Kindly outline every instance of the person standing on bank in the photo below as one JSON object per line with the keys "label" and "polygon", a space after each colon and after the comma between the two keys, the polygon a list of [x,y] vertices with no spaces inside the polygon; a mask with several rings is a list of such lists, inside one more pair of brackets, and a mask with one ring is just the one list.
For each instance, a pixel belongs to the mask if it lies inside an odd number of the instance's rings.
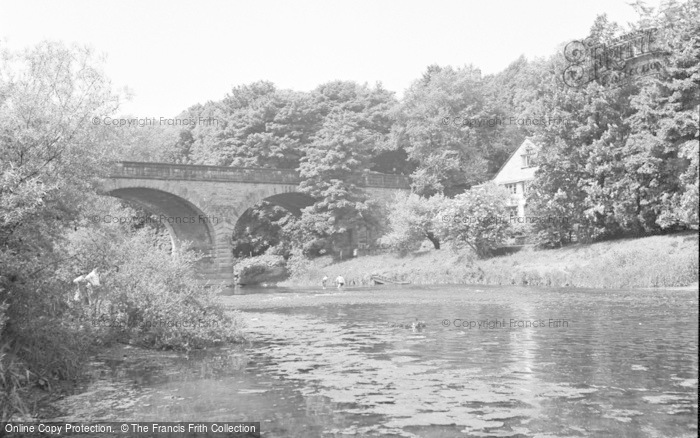
{"label": "person standing on bank", "polygon": [[336,278],[337,288],[340,289],[345,285],[345,281],[341,274]]}
{"label": "person standing on bank", "polygon": [[[78,287],[73,299],[77,302],[81,302],[86,305],[93,305],[93,312],[99,310],[98,306],[99,296],[99,290],[96,289],[101,286],[97,267],[88,274],[77,277],[73,281]],[[81,284],[84,284],[86,289],[85,291],[81,288]]]}
{"label": "person standing on bank", "polygon": [[322,280],[322,286],[325,291],[326,288],[326,283],[327,283],[329,279],[328,279],[327,275],[324,275],[323,279]]}

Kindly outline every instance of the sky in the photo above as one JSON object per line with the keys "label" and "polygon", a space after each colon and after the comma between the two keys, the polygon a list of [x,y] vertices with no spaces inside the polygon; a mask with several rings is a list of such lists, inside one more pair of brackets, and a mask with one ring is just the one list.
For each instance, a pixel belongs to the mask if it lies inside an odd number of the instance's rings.
{"label": "sky", "polygon": [[[122,107],[122,113],[138,117],[173,117],[194,104],[221,99],[235,86],[262,80],[272,81],[279,88],[307,91],[332,80],[351,80],[372,85],[379,82],[398,96],[432,64],[459,66],[473,64],[485,74],[498,73],[521,55],[531,58],[552,55],[563,41],[585,37],[598,14],[607,13],[609,19],[625,26],[638,18],[627,0],[491,0],[485,1],[415,0],[304,0],[284,1],[262,0],[231,1],[209,0],[192,1],[172,0],[103,1],[89,0],[0,0],[0,43],[12,50],[31,46],[43,40],[55,40],[92,46],[98,53],[106,55],[105,72],[116,88],[127,87],[133,95]],[[658,0],[648,0],[648,6],[658,6]]]}

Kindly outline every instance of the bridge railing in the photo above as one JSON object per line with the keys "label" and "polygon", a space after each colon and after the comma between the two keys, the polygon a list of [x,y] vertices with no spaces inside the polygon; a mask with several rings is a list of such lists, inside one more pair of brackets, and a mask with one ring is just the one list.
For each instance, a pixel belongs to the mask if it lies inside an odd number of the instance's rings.
{"label": "bridge railing", "polygon": [[[297,171],[289,169],[245,168],[219,166],[193,165],[147,162],[124,162],[115,162],[109,173],[109,177],[117,178],[187,180],[224,181],[264,183],[278,183],[299,184],[302,180]],[[361,175],[362,186],[373,187],[405,189],[411,187],[408,178],[402,175],[394,175],[369,172]]]}

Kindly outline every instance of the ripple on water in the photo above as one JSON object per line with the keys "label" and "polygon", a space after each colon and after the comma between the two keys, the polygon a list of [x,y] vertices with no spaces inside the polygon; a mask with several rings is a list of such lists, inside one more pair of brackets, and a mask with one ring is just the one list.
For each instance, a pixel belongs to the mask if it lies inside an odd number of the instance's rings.
{"label": "ripple on water", "polygon": [[[255,324],[250,324],[250,329],[268,339],[295,341],[282,348],[278,342],[276,347],[266,352],[274,358],[266,371],[283,375],[287,379],[306,380],[305,390],[308,394],[321,395],[337,402],[354,403],[355,407],[350,412],[363,415],[379,414],[386,417],[384,427],[391,429],[436,425],[457,426],[465,433],[502,428],[506,422],[514,422],[537,415],[539,408],[538,397],[563,398],[580,398],[595,391],[595,388],[580,388],[543,382],[530,385],[514,378],[504,382],[500,373],[484,373],[482,369],[452,369],[444,367],[445,360],[422,360],[410,349],[396,349],[391,352],[413,352],[412,356],[393,354],[383,359],[369,356],[358,351],[358,346],[354,344],[339,346],[329,343],[341,330],[337,326],[299,315],[285,315],[288,329],[272,333],[266,329],[277,316],[273,314],[257,314]],[[400,332],[388,332],[384,335],[390,341],[404,341],[407,334]],[[373,331],[372,327],[365,327],[360,330]],[[332,352],[327,351],[328,345],[333,345]],[[308,361],[309,356],[315,356],[314,361]],[[297,347],[304,344],[303,351]]]}
{"label": "ripple on water", "polygon": [[[697,309],[660,292],[566,291],[482,288],[482,292],[458,290],[429,292],[406,289],[398,306],[396,296],[372,291],[318,295],[302,293],[240,297],[253,343],[238,354],[219,354],[199,359],[149,353],[136,359],[143,365],[133,370],[109,361],[94,364],[102,377],[105,366],[114,372],[66,401],[67,420],[140,418],[146,420],[189,418],[217,420],[258,418],[270,437],[372,436],[425,437],[481,436],[485,437],[686,436],[697,430],[697,333],[687,325],[697,319]],[[509,319],[568,318],[572,325],[567,329],[468,330],[441,326],[443,318]],[[417,318],[427,322],[425,330],[412,332],[409,323]],[[698,297],[685,294],[696,303]]]}

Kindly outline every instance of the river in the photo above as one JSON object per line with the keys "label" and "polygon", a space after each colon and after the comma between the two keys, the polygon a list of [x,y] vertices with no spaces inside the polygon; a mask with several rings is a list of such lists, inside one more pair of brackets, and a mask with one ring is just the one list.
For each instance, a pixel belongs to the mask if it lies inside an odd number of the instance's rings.
{"label": "river", "polygon": [[126,347],[101,356],[89,366],[94,380],[79,393],[57,404],[67,414],[53,420],[214,421],[260,421],[263,437],[697,437],[698,341],[698,292],[673,290],[609,290],[471,286],[413,286],[338,290],[304,290],[256,289],[221,298],[226,308],[240,310],[251,340],[249,344],[195,354],[151,352]]}

